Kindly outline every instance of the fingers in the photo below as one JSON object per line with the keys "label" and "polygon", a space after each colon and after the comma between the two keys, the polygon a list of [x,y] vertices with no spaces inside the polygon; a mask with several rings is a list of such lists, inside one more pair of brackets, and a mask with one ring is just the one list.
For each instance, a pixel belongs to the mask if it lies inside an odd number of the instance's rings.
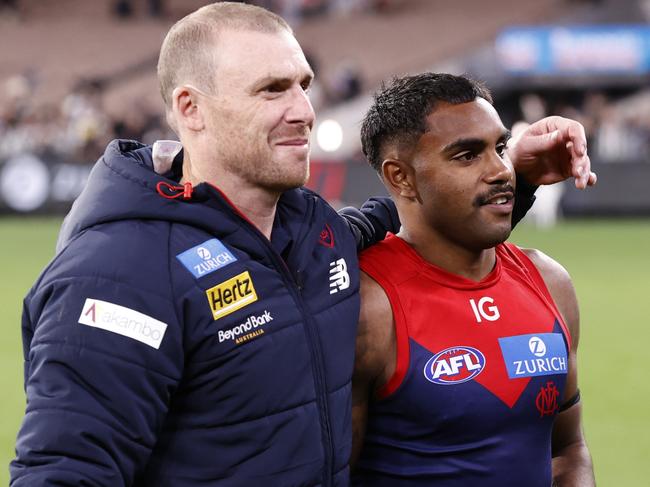
{"label": "fingers", "polygon": [[519,139],[524,133],[528,128],[531,125],[526,122],[522,121],[516,121],[511,128],[511,130],[512,140],[515,141]]}
{"label": "fingers", "polygon": [[522,153],[531,154],[541,154],[550,151],[556,147],[559,141],[561,143],[561,133],[558,129],[548,133],[538,134],[533,134],[527,130],[522,134],[517,143],[518,148]]}
{"label": "fingers", "polygon": [[588,183],[588,186],[594,186],[597,182],[597,174],[593,172],[590,172]]}
{"label": "fingers", "polygon": [[581,161],[572,162],[573,166],[573,172],[572,174],[575,179],[575,184],[576,188],[580,189],[584,189],[590,186],[594,186],[597,181],[597,175],[590,170],[590,162],[588,156],[584,156]]}
{"label": "fingers", "polygon": [[579,156],[584,156],[587,152],[587,142],[584,128],[582,124],[573,120],[560,117],[557,117],[556,123],[566,139],[573,143],[575,153]]}
{"label": "fingers", "polygon": [[590,159],[586,151],[586,142],[582,142],[584,134],[581,124],[579,129],[575,127],[572,129],[577,131],[572,139],[566,143],[566,149],[570,156],[570,168],[571,174],[575,179],[575,186],[579,189],[584,189],[595,184],[596,178],[595,173],[591,172],[591,166]]}
{"label": "fingers", "polygon": [[572,156],[571,163],[572,167],[571,169],[572,175],[575,179],[575,184],[576,188],[581,189],[585,189],[588,185],[591,173],[590,168],[590,162],[589,157],[585,155],[585,156],[577,158]]}
{"label": "fingers", "polygon": [[545,133],[551,133],[555,131],[559,131],[561,135],[560,139],[564,142],[571,142],[574,148],[575,154],[580,157],[587,153],[587,142],[584,127],[582,124],[574,120],[558,116],[549,116],[531,125],[530,130],[531,134],[536,135],[541,135]]}

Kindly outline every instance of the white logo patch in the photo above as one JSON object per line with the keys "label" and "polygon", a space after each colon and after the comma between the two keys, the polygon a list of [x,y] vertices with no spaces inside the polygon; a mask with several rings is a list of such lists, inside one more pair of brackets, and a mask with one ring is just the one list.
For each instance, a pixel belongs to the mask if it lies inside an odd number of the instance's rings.
{"label": "white logo patch", "polygon": [[543,357],[546,353],[546,346],[543,340],[536,336],[530,338],[528,343],[530,352],[537,357]]}
{"label": "white logo patch", "polygon": [[350,279],[347,270],[347,265],[344,259],[342,258],[330,263],[329,278],[330,295],[346,289],[350,287]]}
{"label": "white logo patch", "polygon": [[[485,296],[479,299],[478,305],[474,299],[470,299],[469,301],[475,316],[477,323],[481,323],[483,318],[489,321],[497,321],[500,317],[500,313],[497,307],[494,303],[493,298]],[[490,303],[492,306],[486,306],[486,303]]]}
{"label": "white logo patch", "polygon": [[198,247],[197,249],[197,253],[200,258],[204,260],[209,260],[212,256],[211,252],[206,248],[204,247]]}
{"label": "white logo patch", "polygon": [[273,317],[268,310],[265,310],[263,314],[258,316],[252,315],[248,317],[246,321],[228,330],[218,330],[218,341],[221,343],[227,340],[234,340],[237,345],[265,333],[261,327],[269,322],[273,321]]}
{"label": "white logo patch", "polygon": [[149,316],[128,308],[108,302],[95,299],[87,298],[78,321],[81,324],[102,329],[134,339],[152,347],[158,350],[168,325]]}

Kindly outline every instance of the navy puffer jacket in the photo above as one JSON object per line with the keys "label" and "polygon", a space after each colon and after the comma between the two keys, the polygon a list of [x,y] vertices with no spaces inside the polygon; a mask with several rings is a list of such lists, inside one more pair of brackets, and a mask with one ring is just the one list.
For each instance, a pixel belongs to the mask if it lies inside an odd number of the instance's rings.
{"label": "navy puffer jacket", "polygon": [[280,198],[271,243],[214,187],[203,183],[194,188],[191,199],[168,199],[174,175],[159,176],[152,171],[151,149],[131,141],[114,141],[94,168],[87,186],[67,218],[59,241],[60,250],[25,299],[23,325],[27,411],[17,439],[17,456],[11,466],[12,486],[68,485],[73,486],[313,486],[348,485],[348,462],[351,446],[350,390],[359,299],[359,276],[355,240],[347,222],[316,194],[304,188],[288,191]]}

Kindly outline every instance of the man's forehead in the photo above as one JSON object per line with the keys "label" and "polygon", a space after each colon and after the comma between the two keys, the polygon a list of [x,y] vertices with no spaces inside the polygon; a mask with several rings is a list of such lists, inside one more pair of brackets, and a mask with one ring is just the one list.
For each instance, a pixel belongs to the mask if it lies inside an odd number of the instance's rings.
{"label": "man's forehead", "polygon": [[228,29],[219,34],[216,55],[217,69],[229,74],[245,74],[249,79],[267,77],[276,78],[301,77],[312,72],[308,64],[301,48],[294,36],[284,29],[276,32],[261,32],[249,30],[234,30]]}
{"label": "man's forehead", "polygon": [[489,138],[494,136],[499,137],[505,129],[499,115],[491,104],[483,98],[477,98],[469,103],[454,104],[443,102],[437,103],[432,113],[427,116],[427,136],[443,141],[447,141],[460,138]]}

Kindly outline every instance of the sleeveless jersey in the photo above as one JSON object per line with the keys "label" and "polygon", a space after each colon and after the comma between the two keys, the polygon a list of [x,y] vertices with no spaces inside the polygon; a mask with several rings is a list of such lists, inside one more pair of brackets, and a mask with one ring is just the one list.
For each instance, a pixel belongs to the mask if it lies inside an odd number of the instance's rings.
{"label": "sleeveless jersey", "polygon": [[551,434],[554,418],[559,408],[567,373],[570,335],[537,268],[521,250],[512,244],[497,245],[495,268],[482,281],[476,282],[450,273],[426,262],[404,240],[392,235],[361,254],[361,268],[382,286],[389,299],[394,317],[397,345],[397,362],[394,374],[370,404],[364,447],[354,477],[354,484],[372,487],[421,486],[452,487],[485,486],[550,486],[551,482]]}

